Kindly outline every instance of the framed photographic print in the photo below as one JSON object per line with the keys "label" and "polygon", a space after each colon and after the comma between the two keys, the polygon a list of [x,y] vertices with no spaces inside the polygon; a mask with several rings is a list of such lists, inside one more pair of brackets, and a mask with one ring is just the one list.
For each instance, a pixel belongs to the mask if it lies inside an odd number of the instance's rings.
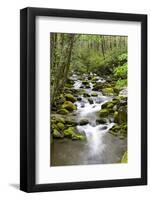
{"label": "framed photographic print", "polygon": [[147,16],[142,14],[133,14],[70,10],[39,8],[26,8],[21,10],[20,15],[20,114],[20,189],[27,192],[33,192],[61,190],[80,189],[142,185],[147,184]]}

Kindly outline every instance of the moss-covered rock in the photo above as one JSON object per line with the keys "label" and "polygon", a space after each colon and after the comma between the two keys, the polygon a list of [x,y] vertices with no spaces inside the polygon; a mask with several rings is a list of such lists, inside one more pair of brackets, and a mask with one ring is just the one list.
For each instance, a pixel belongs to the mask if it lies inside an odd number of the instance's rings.
{"label": "moss-covered rock", "polygon": [[119,102],[122,98],[123,97],[117,96],[115,97],[111,100],[116,102],[115,103]]}
{"label": "moss-covered rock", "polygon": [[102,104],[101,108],[102,106],[102,109],[106,109],[108,105],[110,102],[105,102],[107,103]]}
{"label": "moss-covered rock", "polygon": [[92,104],[94,103],[92,98],[88,98],[89,103]]}
{"label": "moss-covered rock", "polygon": [[60,116],[57,114],[56,115],[51,117],[51,121],[52,123],[56,123],[60,122],[64,124],[65,122],[64,118]]}
{"label": "moss-covered rock", "polygon": [[109,112],[107,109],[101,109],[99,113],[101,115],[99,116],[103,118],[108,116]]}
{"label": "moss-covered rock", "polygon": [[69,111],[67,109],[63,108],[61,109],[56,113],[60,114],[65,115],[69,113]]}
{"label": "moss-covered rock", "polygon": [[73,103],[69,101],[65,101],[63,105],[62,104],[62,109],[67,109],[65,110],[72,111],[77,109],[77,108]]}
{"label": "moss-covered rock", "polygon": [[95,91],[99,91],[103,88],[103,84],[101,83],[95,83],[93,87],[94,92]]}
{"label": "moss-covered rock", "polygon": [[58,129],[63,130],[65,126],[64,125],[64,124],[60,122],[58,123],[57,124]]}
{"label": "moss-covered rock", "polygon": [[120,89],[116,87],[113,88],[115,94],[118,95],[120,91]]}
{"label": "moss-covered rock", "polygon": [[99,118],[101,119],[96,119],[96,124],[106,124],[108,122],[106,118]]}
{"label": "moss-covered rock", "polygon": [[108,83],[104,83],[98,82],[94,84],[93,89],[95,91],[100,91],[104,88],[112,87],[110,86],[112,85]]}
{"label": "moss-covered rock", "polygon": [[103,126],[98,129],[100,130],[105,130],[109,127],[105,126]]}
{"label": "moss-covered rock", "polygon": [[84,134],[77,133],[76,129],[73,127],[69,127],[68,129],[64,130],[64,136],[72,139],[73,140],[84,140],[86,138]]}
{"label": "moss-covered rock", "polygon": [[64,130],[64,136],[67,137],[72,138],[72,135],[76,134],[75,129],[74,127],[69,127],[68,129]]}
{"label": "moss-covered rock", "polygon": [[113,88],[106,88],[102,89],[102,91],[103,95],[112,96],[113,96],[114,92]]}
{"label": "moss-covered rock", "polygon": [[115,106],[114,102],[110,101],[112,102],[107,102],[102,105],[102,109],[108,109],[110,113],[113,113],[114,109],[112,108]]}
{"label": "moss-covered rock", "polygon": [[77,100],[80,101],[82,100],[82,97],[77,97]]}
{"label": "moss-covered rock", "polygon": [[89,81],[85,80],[84,81],[83,79],[82,84],[86,86],[87,85],[89,85]]}
{"label": "moss-covered rock", "polygon": [[120,125],[116,124],[111,128],[112,131],[117,132],[121,129]]}
{"label": "moss-covered rock", "polygon": [[90,95],[94,97],[98,96],[98,94],[94,92]]}
{"label": "moss-covered rock", "polygon": [[56,129],[54,129],[53,132],[53,138],[63,138],[63,134],[62,134]]}
{"label": "moss-covered rock", "polygon": [[115,136],[119,136],[119,139],[125,139],[125,138],[127,135],[127,125],[125,124],[116,124],[110,129],[109,133]]}
{"label": "moss-covered rock", "polygon": [[74,125],[74,127],[78,125],[78,122],[70,120],[67,120],[65,126],[68,127],[73,127]]}
{"label": "moss-covered rock", "polygon": [[107,106],[108,109],[110,109],[114,107],[114,105],[111,101]]}
{"label": "moss-covered rock", "polygon": [[86,85],[85,88],[91,88],[90,85]]}
{"label": "moss-covered rock", "polygon": [[84,92],[83,95],[83,97],[90,97],[90,95],[88,93]]}
{"label": "moss-covered rock", "polygon": [[79,123],[79,125],[82,125],[80,126],[88,124],[90,122],[86,119],[81,119]]}
{"label": "moss-covered rock", "polygon": [[72,94],[66,94],[64,95],[66,99],[66,100],[72,102],[73,104],[76,100],[76,99]]}
{"label": "moss-covered rock", "polygon": [[73,134],[72,136],[72,140],[85,140],[86,139],[85,135],[81,134]]}
{"label": "moss-covered rock", "polygon": [[95,75],[92,79],[93,82],[94,80],[94,82],[99,80],[100,79],[96,76]]}

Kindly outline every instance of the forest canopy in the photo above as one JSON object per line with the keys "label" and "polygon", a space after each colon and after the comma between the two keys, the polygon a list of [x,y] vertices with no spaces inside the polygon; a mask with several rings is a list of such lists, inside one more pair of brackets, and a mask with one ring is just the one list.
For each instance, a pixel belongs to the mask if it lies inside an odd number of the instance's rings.
{"label": "forest canopy", "polygon": [[50,39],[51,51],[51,103],[53,104],[55,100],[63,91],[68,78],[74,70],[77,74],[81,74],[85,73],[87,74],[91,73],[95,73],[100,76],[105,77],[103,76],[113,75],[114,78],[117,79],[117,87],[124,86],[127,82],[127,37],[125,36],[96,35],[81,34],[57,33],[51,33]]}

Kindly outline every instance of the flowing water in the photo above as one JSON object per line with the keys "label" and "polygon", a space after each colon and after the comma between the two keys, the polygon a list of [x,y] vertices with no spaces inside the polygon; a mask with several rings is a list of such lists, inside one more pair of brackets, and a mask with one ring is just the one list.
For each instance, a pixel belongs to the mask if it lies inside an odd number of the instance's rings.
{"label": "flowing water", "polygon": [[[62,139],[56,139],[52,145],[51,150],[51,165],[54,166],[77,165],[98,164],[118,163],[120,160],[126,148],[127,144],[126,139],[122,140],[108,133],[109,129],[115,124],[111,121],[113,120],[108,120],[106,124],[98,124],[96,119],[99,119],[98,112],[101,108],[102,104],[112,99],[112,97],[107,96],[103,96],[101,92],[93,91],[92,90],[94,85],[90,82],[90,88],[84,90],[89,94],[96,92],[98,95],[96,98],[91,96],[91,100],[93,100],[93,104],[89,103],[88,98],[83,97],[83,95],[79,96],[82,98],[80,101],[75,102],[77,109],[74,113],[75,117],[77,117],[78,121],[81,119],[86,119],[90,122],[87,125],[77,126],[77,130],[81,133],[83,132],[86,136],[86,140],[82,141],[77,141],[79,140],[74,141],[66,138]],[[74,74],[73,79],[74,81],[75,79],[74,88],[78,90],[82,84],[81,80],[77,80],[77,78]],[[104,79],[99,78],[97,82],[105,82]]]}

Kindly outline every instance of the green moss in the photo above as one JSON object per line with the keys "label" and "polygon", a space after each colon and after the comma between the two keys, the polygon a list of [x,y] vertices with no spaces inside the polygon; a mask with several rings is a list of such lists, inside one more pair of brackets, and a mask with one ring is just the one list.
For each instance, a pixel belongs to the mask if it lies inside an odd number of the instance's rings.
{"label": "green moss", "polygon": [[102,109],[106,109],[109,102],[105,102],[107,103],[102,104],[101,108],[102,106]]}
{"label": "green moss", "polygon": [[86,139],[85,136],[85,135],[78,133],[77,133],[75,128],[73,127],[69,127],[68,129],[64,130],[64,136],[72,139],[73,140],[82,140]]}
{"label": "green moss", "polygon": [[99,95],[97,93],[93,93],[92,92],[91,96],[95,97]]}
{"label": "green moss", "polygon": [[115,132],[116,132],[120,130],[121,129],[120,125],[116,124],[110,129]]}
{"label": "green moss", "polygon": [[85,140],[87,138],[82,134],[73,134],[72,136],[72,140]]}
{"label": "green moss", "polygon": [[65,119],[61,117],[57,120],[60,122],[64,124],[65,123]]}
{"label": "green moss", "polygon": [[102,119],[96,119],[96,123],[99,124],[105,124],[109,121],[105,118],[100,118]]}
{"label": "green moss", "polygon": [[61,114],[65,115],[69,113],[69,111],[67,109],[63,108],[59,110],[58,113]]}
{"label": "green moss", "polygon": [[109,109],[113,108],[115,104],[115,102],[111,101],[112,102],[107,102],[102,105],[102,109],[107,109],[105,108]]}
{"label": "green moss", "polygon": [[89,123],[90,122],[86,119],[81,119],[79,123],[79,125],[85,125]]}
{"label": "green moss", "polygon": [[65,122],[64,118],[59,116],[56,116],[52,118],[51,121],[52,123],[56,123],[60,122],[64,124]]}
{"label": "green moss", "polygon": [[76,100],[76,98],[71,94],[65,94],[65,97],[67,101],[71,101],[73,104]]}
{"label": "green moss", "polygon": [[101,109],[100,112],[100,117],[107,117],[109,113],[110,112],[106,109]]}
{"label": "green moss", "polygon": [[128,163],[128,152],[126,151],[122,157],[121,162],[122,163]]}
{"label": "green moss", "polygon": [[84,92],[83,95],[83,97],[90,97],[90,95],[88,93]]}
{"label": "green moss", "polygon": [[119,57],[118,55],[118,59],[119,61],[124,63],[127,62],[127,57],[128,57],[127,53],[125,53],[121,54]]}
{"label": "green moss", "polygon": [[82,83],[84,85],[89,85],[89,82],[85,80],[83,80]]}
{"label": "green moss", "polygon": [[53,137],[56,138],[62,138],[64,136],[56,129],[54,129],[53,132]]}
{"label": "green moss", "polygon": [[107,95],[112,96],[114,92],[113,88],[106,88],[102,89],[102,91],[103,95]]}
{"label": "green moss", "polygon": [[76,122],[76,118],[71,119],[73,118],[69,118],[65,120],[65,125],[70,126],[74,126],[78,125],[77,120]]}
{"label": "green moss", "polygon": [[114,105],[111,101],[107,106],[108,110],[109,109],[114,107]]}
{"label": "green moss", "polygon": [[121,140],[126,138],[127,134],[127,130],[125,129],[127,129],[127,125],[125,124],[120,124],[122,125],[118,124],[115,124],[110,130],[109,132],[113,135],[115,136],[119,136],[119,140],[120,138]]}
{"label": "green moss", "polygon": [[62,104],[62,109],[67,109],[65,110],[72,111],[77,109],[77,108],[73,103],[69,101],[65,101],[63,105]]}
{"label": "green moss", "polygon": [[64,130],[64,134],[67,138],[68,137],[72,138],[72,134],[73,135],[77,134],[75,132],[75,128],[73,127],[69,127],[68,129]]}
{"label": "green moss", "polygon": [[92,78],[92,82],[93,80],[94,82],[98,80],[98,77],[93,76],[95,77]]}
{"label": "green moss", "polygon": [[117,89],[121,89],[127,86],[127,79],[120,79],[122,80],[118,80],[116,83],[116,87]]}
{"label": "green moss", "polygon": [[117,103],[118,102],[120,101],[122,97],[121,96],[117,96],[113,98],[112,101],[113,102]]}
{"label": "green moss", "polygon": [[118,78],[126,79],[127,77],[127,70],[128,68],[127,63],[123,65],[116,68],[115,68],[114,72],[114,76]]}
{"label": "green moss", "polygon": [[61,130],[65,129],[64,128],[64,124],[60,122],[58,124],[57,122],[57,127]]}

